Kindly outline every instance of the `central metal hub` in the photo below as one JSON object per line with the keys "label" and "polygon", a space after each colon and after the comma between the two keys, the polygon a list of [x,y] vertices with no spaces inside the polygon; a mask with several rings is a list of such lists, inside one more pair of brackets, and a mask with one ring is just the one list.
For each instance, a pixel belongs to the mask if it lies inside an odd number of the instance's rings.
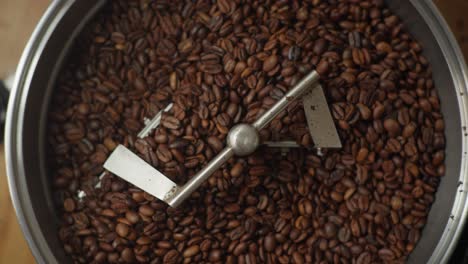
{"label": "central metal hub", "polygon": [[233,150],[235,155],[242,156],[250,155],[259,147],[260,141],[259,135],[257,129],[251,125],[247,124],[240,124],[233,127],[229,132],[227,139],[227,143]]}

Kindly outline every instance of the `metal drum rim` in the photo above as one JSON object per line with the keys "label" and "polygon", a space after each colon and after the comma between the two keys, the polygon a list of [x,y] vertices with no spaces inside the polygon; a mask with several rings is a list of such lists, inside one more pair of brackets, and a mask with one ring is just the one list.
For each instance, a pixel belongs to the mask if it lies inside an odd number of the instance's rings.
{"label": "metal drum rim", "polygon": [[[22,134],[25,104],[30,86],[31,79],[34,74],[35,67],[46,43],[63,17],[76,0],[67,0],[63,1],[53,1],[37,26],[25,50],[18,66],[15,84],[9,103],[5,133],[5,151],[8,183],[11,197],[20,226],[35,258],[38,263],[58,263],[53,252],[47,243],[40,243],[45,240],[32,209],[31,198],[27,192],[25,186],[26,178],[23,161],[22,144],[23,138]],[[448,60],[448,64],[453,81],[457,90],[457,96],[462,129],[468,125],[468,99],[467,95],[468,79],[467,68],[461,51],[452,32],[434,4],[430,1],[410,0],[431,29],[432,33],[440,46],[444,56]],[[467,136],[462,136],[462,158],[459,177],[459,185],[449,220],[435,249],[432,253],[428,263],[447,263],[456,246],[464,227],[468,213],[467,203],[468,195]]]}

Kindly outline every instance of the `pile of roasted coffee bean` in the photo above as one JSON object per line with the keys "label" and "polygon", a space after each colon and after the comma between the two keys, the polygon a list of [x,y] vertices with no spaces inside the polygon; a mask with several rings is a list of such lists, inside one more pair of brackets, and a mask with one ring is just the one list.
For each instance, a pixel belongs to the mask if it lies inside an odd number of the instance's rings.
{"label": "pile of roasted coffee bean", "polygon": [[[197,0],[175,1],[118,0],[109,2],[78,39],[58,81],[50,111],[48,133],[51,178],[62,224],[58,234],[66,252],[78,263],[403,263],[420,238],[441,177],[445,172],[445,150],[444,124],[428,61],[422,54],[422,48],[405,30],[398,17],[392,14],[382,0]],[[274,149],[262,148],[248,158],[234,158],[214,175],[178,209],[172,209],[148,194],[109,173],[103,177],[100,187],[96,187],[105,160],[118,144],[123,144],[178,183],[183,183],[224,147],[227,132],[234,124],[252,121],[281,97],[303,76],[315,68],[318,72],[343,144],[341,150],[324,150],[322,157],[309,147],[313,145],[299,101],[292,105],[260,134],[263,139],[274,140],[285,139],[294,140],[306,147],[293,149],[283,155]],[[161,126],[145,139],[136,138],[146,118],[151,118],[172,101],[175,107],[163,116]]]}

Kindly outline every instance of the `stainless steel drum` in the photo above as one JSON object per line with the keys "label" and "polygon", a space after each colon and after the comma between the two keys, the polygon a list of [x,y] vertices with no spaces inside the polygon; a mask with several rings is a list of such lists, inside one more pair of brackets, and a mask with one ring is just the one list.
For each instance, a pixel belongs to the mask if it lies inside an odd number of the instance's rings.
{"label": "stainless steel drum", "polygon": [[[45,124],[50,95],[60,68],[74,39],[86,23],[99,9],[105,1],[62,0],[53,2],[37,27],[24,53],[17,72],[16,86],[10,101],[6,132],[6,149],[9,184],[12,198],[21,226],[35,257],[39,263],[66,263],[71,262],[65,254],[57,235],[58,221],[51,197],[45,159]],[[446,175],[442,180],[421,239],[409,259],[409,263],[445,263],[453,251],[464,225],[467,212],[467,192],[468,188],[467,159],[467,90],[468,84],[466,68],[462,55],[455,39],[433,3],[428,0],[405,0],[403,1],[387,1],[390,6],[402,19],[409,30],[423,45],[425,52],[433,67],[435,82],[439,92],[446,123],[447,147],[446,162],[447,166]]]}

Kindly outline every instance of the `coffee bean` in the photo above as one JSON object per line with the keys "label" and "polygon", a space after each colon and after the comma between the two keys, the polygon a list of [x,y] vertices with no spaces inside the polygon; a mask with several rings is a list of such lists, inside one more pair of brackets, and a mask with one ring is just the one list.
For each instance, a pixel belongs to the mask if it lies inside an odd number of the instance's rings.
{"label": "coffee bean", "polygon": [[386,42],[379,42],[376,46],[377,51],[379,51],[379,52],[388,54],[388,53],[392,52],[392,48],[391,45]]}
{"label": "coffee bean", "polygon": [[228,114],[224,113],[223,113],[217,116],[218,125],[219,124],[221,126],[226,127],[230,126],[231,120],[230,116]]}
{"label": "coffee bean", "polygon": [[78,127],[71,127],[65,131],[65,136],[69,141],[74,142],[81,140],[85,135],[83,129],[82,129]]}
{"label": "coffee bean", "polygon": [[231,6],[229,1],[225,0],[221,0],[217,2],[218,7],[221,12],[227,14],[228,12],[229,14],[231,10],[230,8]]}
{"label": "coffee bean", "polygon": [[348,242],[351,237],[351,232],[348,228],[344,227],[343,227],[339,229],[338,234],[338,240],[343,243],[344,243]]}
{"label": "coffee bean", "polygon": [[198,245],[194,245],[190,247],[188,247],[188,248],[184,250],[183,255],[184,258],[189,258],[194,256],[198,254],[200,250],[199,246]]}
{"label": "coffee bean", "polygon": [[[77,229],[84,229],[88,227],[89,225],[89,219],[87,215],[83,213],[76,213],[72,215],[73,220]],[[100,232],[99,228],[97,229],[98,233]],[[100,226],[98,227],[102,227],[104,226]],[[105,227],[103,228],[104,229],[105,229]]]}
{"label": "coffee bean", "polygon": [[397,196],[393,196],[391,200],[391,205],[394,210],[400,210],[402,208],[403,202],[401,198]]}
{"label": "coffee bean", "polygon": [[154,209],[147,205],[144,205],[139,208],[139,213],[144,216],[150,216],[154,215]]}
{"label": "coffee bean", "polygon": [[217,152],[223,149],[223,144],[219,138],[214,136],[209,136],[207,140],[209,146],[213,148],[213,150]]}
{"label": "coffee bean", "polygon": [[386,150],[391,153],[399,153],[401,150],[401,145],[399,141],[393,138],[392,138],[387,141]]}
{"label": "coffee bean", "polygon": [[139,221],[139,217],[138,214],[132,211],[127,211],[125,215],[126,218],[130,223],[135,224]]}
{"label": "coffee bean", "polygon": [[122,223],[118,223],[120,224],[117,224],[116,228],[116,232],[119,236],[123,237],[126,237],[128,235],[129,231],[129,227],[126,225]]}
{"label": "coffee bean", "polygon": [[104,263],[106,258],[106,253],[101,251],[102,252],[98,252],[95,256],[94,259],[96,263]]}
{"label": "coffee bean", "polygon": [[66,212],[72,212],[74,211],[76,207],[75,208],[75,203],[73,199],[69,198],[68,198],[64,200],[64,202],[63,206]]}
{"label": "coffee bean", "polygon": [[121,255],[122,260],[126,263],[133,263],[133,262],[135,258],[134,252],[129,248],[126,248],[122,250]]}
{"label": "coffee bean", "polygon": [[356,168],[357,168],[356,173],[357,171],[356,178],[356,183],[361,184],[365,184],[368,179],[368,171],[367,167],[358,165]]}
{"label": "coffee bean", "polygon": [[294,263],[298,264],[302,264],[306,262],[305,261],[304,256],[300,253],[296,251],[293,254],[292,258],[294,262]]}
{"label": "coffee bean", "polygon": [[223,69],[223,66],[220,64],[214,64],[202,63],[199,68],[202,72],[210,74],[216,74],[220,73]]}
{"label": "coffee bean", "polygon": [[323,39],[318,39],[315,43],[313,50],[316,54],[320,55],[324,53],[327,49],[328,44],[327,40]]}
{"label": "coffee bean", "polygon": [[231,168],[230,175],[233,177],[239,177],[241,174],[243,170],[243,165],[241,163],[237,163]]}
{"label": "coffee bean", "polygon": [[321,60],[316,69],[317,73],[321,76],[326,76],[327,72],[328,74],[329,68],[329,63],[325,60]]}
{"label": "coffee bean", "polygon": [[372,263],[372,255],[368,252],[364,252],[360,254],[356,261],[357,264],[368,264]]}
{"label": "coffee bean", "polygon": [[220,250],[215,249],[215,250],[210,251],[208,258],[209,261],[214,262],[220,261],[222,257],[222,251]]}
{"label": "coffee bean", "polygon": [[121,44],[125,42],[125,35],[123,33],[119,32],[113,32],[111,36],[111,40],[115,42],[116,43]]}
{"label": "coffee bean", "polygon": [[366,160],[367,156],[368,156],[369,150],[365,148],[361,148],[358,152],[356,157],[356,161],[360,163]]}
{"label": "coffee bean", "polygon": [[134,85],[137,90],[139,90],[143,91],[147,90],[147,85],[145,81],[146,80],[144,80],[140,77],[139,77],[135,79]]}
{"label": "coffee bean", "polygon": [[361,115],[364,120],[368,120],[371,116],[372,115],[371,111],[366,105],[362,104],[357,104],[357,106],[359,109]]}
{"label": "coffee bean", "polygon": [[442,119],[439,119],[436,121],[434,126],[436,131],[439,132],[443,132],[445,127],[444,122]]}
{"label": "coffee bean", "polygon": [[172,153],[167,146],[168,145],[159,145],[159,146],[156,151],[156,155],[160,161],[165,162],[165,163],[171,161],[173,157]]}
{"label": "coffee bean", "polygon": [[193,40],[191,39],[185,39],[178,44],[178,48],[179,52],[183,54],[187,54],[191,52],[195,45]]}
{"label": "coffee bean", "polygon": [[169,129],[179,129],[181,124],[180,125],[180,121],[176,118],[172,116],[164,116],[161,121],[161,125]]}
{"label": "coffee bean", "polygon": [[272,252],[276,247],[276,240],[274,236],[270,234],[271,235],[267,235],[264,239],[264,247],[268,252]]}
{"label": "coffee bean", "polygon": [[389,134],[391,137],[399,135],[400,131],[400,126],[397,121],[396,121],[393,119],[386,119],[384,122],[384,127],[385,129]]}
{"label": "coffee bean", "polygon": [[373,110],[373,118],[376,119],[380,119],[384,113],[385,112],[385,108],[382,104],[378,103],[377,104]]}
{"label": "coffee bean", "polygon": [[277,55],[271,55],[264,61],[263,66],[263,71],[268,72],[274,69],[277,64],[279,59]]}
{"label": "coffee bean", "polygon": [[439,151],[435,153],[432,158],[432,165],[437,166],[442,164],[445,159],[445,155],[443,151]]}
{"label": "coffee bean", "polygon": [[424,99],[426,98],[422,98],[419,100],[419,104],[422,110],[426,112],[430,112],[432,111],[432,107],[429,101],[430,100]]}
{"label": "coffee bean", "polygon": [[240,243],[234,248],[233,253],[235,256],[239,256],[245,252],[247,248],[247,247],[246,243],[240,242],[242,243]]}
{"label": "coffee bean", "polygon": [[178,263],[179,259],[179,254],[177,250],[170,250],[164,255],[163,262],[166,263],[174,264]]}
{"label": "coffee bean", "polygon": [[234,203],[230,204],[229,204],[224,207],[224,210],[228,213],[234,213],[239,211],[240,210],[240,206],[238,204]]}
{"label": "coffee bean", "polygon": [[406,138],[412,137],[417,129],[416,124],[412,123],[410,123],[403,128],[402,136]]}
{"label": "coffee bean", "polygon": [[327,238],[331,238],[335,236],[337,232],[337,230],[336,226],[332,223],[326,223],[324,227],[324,231],[325,235]]}
{"label": "coffee bean", "polygon": [[76,109],[78,113],[80,113],[82,115],[86,115],[90,112],[90,108],[88,104],[84,103],[80,103],[82,104],[77,105]]}
{"label": "coffee bean", "polygon": [[382,259],[386,261],[390,261],[394,259],[395,259],[395,254],[389,249],[387,249],[383,248],[385,249],[380,249],[378,253],[381,259]]}
{"label": "coffee bean", "polygon": [[294,45],[289,48],[288,55],[288,59],[292,61],[296,61],[300,59],[301,53],[301,48],[297,46]]}

